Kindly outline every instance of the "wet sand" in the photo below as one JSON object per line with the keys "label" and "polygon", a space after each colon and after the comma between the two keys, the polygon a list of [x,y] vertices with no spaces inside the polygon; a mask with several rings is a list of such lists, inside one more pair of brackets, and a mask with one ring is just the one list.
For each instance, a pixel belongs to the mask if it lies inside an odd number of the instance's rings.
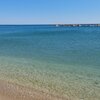
{"label": "wet sand", "polygon": [[0,80],[0,100],[68,100],[66,98],[56,95],[46,93],[42,91],[31,89],[33,88],[30,88],[18,85],[13,83],[7,82]]}

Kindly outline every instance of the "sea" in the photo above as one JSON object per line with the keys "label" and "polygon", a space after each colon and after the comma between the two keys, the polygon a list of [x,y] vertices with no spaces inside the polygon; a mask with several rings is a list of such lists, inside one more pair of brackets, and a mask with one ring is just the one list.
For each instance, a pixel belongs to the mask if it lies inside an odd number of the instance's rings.
{"label": "sea", "polygon": [[44,25],[43,25],[0,25],[0,80],[4,80],[8,82],[16,83],[16,84],[35,89],[48,93],[51,93],[64,97],[69,100],[100,100],[100,27],[92,26],[71,27],[67,26]]}

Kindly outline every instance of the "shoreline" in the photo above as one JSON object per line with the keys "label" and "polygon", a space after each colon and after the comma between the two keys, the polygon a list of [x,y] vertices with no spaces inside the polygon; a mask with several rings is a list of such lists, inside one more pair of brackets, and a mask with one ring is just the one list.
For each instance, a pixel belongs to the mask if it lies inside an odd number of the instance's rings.
{"label": "shoreline", "polygon": [[12,83],[1,80],[0,81],[0,100],[70,100],[64,97],[60,97],[62,96],[52,94],[46,93],[42,91],[37,90],[30,88],[22,86],[21,86],[17,84]]}

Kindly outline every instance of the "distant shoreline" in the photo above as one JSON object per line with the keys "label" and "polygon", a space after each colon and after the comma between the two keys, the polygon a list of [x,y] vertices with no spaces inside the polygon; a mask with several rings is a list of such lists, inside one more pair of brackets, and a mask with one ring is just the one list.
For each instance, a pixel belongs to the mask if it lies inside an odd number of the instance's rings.
{"label": "distant shoreline", "polygon": [[75,27],[88,26],[100,26],[100,24],[0,24],[0,26],[58,26],[56,27],[61,26],[70,26]]}
{"label": "distant shoreline", "polygon": [[77,27],[86,26],[100,26],[100,24],[56,24],[56,26],[72,26],[74,27],[79,26]]}

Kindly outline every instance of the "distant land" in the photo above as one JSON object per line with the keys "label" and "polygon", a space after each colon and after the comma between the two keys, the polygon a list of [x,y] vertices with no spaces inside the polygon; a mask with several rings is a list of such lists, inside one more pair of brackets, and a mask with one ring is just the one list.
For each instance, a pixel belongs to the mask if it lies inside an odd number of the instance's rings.
{"label": "distant land", "polygon": [[86,26],[100,26],[100,24],[54,24],[58,27],[59,26],[72,26],[74,27],[79,26],[77,27]]}
{"label": "distant land", "polygon": [[26,25],[31,26],[31,25],[35,26],[33,25],[37,26],[41,25],[39,26],[43,25],[43,26],[47,25],[51,25],[59,27],[60,26],[70,26],[68,27],[72,26],[75,27],[88,26],[99,26],[100,28],[100,24],[0,24],[0,26],[28,26]]}

